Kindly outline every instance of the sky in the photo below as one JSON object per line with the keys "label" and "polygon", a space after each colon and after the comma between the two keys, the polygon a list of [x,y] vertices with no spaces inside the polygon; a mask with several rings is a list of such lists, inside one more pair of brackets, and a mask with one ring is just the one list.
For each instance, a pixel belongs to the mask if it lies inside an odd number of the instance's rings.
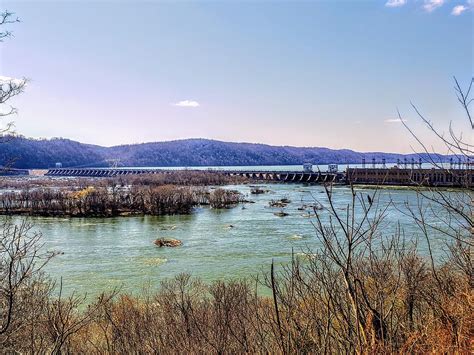
{"label": "sky", "polygon": [[18,133],[35,138],[63,137],[87,143],[109,146],[113,145],[190,138],[207,138],[227,141],[353,149],[359,151],[411,152],[418,148],[398,118],[397,108],[405,121],[427,144],[444,153],[442,147],[423,126],[410,105],[412,101],[442,132],[452,122],[455,129],[472,134],[459,106],[453,88],[453,75],[465,86],[473,76],[473,0],[296,1],[49,1],[0,1],[0,8],[15,12],[21,21],[4,28],[13,32],[13,37],[0,44],[0,76],[30,79],[26,91],[12,102],[19,112],[13,118]]}

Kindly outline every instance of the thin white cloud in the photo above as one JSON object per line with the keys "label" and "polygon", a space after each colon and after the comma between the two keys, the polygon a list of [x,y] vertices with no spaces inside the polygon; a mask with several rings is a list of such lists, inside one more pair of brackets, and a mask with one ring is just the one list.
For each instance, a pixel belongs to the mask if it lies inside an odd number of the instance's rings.
{"label": "thin white cloud", "polygon": [[428,12],[431,12],[444,5],[445,1],[446,0],[425,0],[424,2],[423,9]]}
{"label": "thin white cloud", "polygon": [[400,123],[407,122],[407,119],[393,118],[391,119],[387,119],[383,122],[388,123]]}
{"label": "thin white cloud", "polygon": [[405,0],[388,0],[385,4],[386,7],[400,7],[406,4],[407,1]]}
{"label": "thin white cloud", "polygon": [[465,12],[466,11],[474,9],[474,0],[467,0],[465,5],[458,5],[453,8],[451,14],[454,16],[458,16]]}
{"label": "thin white cloud", "polygon": [[195,108],[200,106],[199,102],[192,100],[183,100],[173,104],[174,106],[183,107],[190,107]]}
{"label": "thin white cloud", "polygon": [[468,9],[466,6],[462,5],[458,5],[453,8],[451,13],[452,15],[457,16],[461,15],[462,13]]}

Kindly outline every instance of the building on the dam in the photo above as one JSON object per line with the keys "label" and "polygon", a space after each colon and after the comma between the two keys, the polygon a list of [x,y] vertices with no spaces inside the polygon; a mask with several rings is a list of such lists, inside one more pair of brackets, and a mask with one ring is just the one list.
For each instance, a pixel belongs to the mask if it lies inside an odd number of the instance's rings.
{"label": "building on the dam", "polygon": [[452,169],[418,168],[401,168],[396,166],[391,168],[348,168],[346,172],[346,178],[348,183],[357,184],[380,185],[395,185],[412,186],[418,185],[448,187],[470,187],[474,186],[474,170],[469,167],[466,169]]}

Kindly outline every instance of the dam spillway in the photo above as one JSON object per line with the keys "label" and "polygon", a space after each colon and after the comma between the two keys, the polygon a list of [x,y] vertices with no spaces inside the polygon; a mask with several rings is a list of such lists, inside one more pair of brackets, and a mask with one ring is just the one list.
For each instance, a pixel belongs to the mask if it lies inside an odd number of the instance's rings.
{"label": "dam spillway", "polygon": [[[346,179],[346,172],[316,172],[294,171],[261,171],[229,170],[185,170],[192,171],[209,172],[231,176],[239,176],[254,180],[294,183],[345,183]],[[112,177],[147,174],[171,174],[181,170],[173,170],[146,168],[54,168],[48,170],[45,176],[56,177]]]}

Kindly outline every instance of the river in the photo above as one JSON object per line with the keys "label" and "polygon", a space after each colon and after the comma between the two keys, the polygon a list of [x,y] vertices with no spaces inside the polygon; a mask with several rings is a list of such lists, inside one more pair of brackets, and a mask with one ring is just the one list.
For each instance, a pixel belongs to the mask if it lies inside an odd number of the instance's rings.
{"label": "river", "polygon": [[[325,207],[328,203],[323,186],[306,186],[299,184],[269,184],[259,186],[271,190],[266,194],[250,195],[250,186],[244,185],[225,187],[238,190],[256,203],[246,203],[231,209],[215,210],[207,207],[197,208],[189,215],[101,218],[29,218],[35,229],[42,232],[45,249],[62,252],[46,266],[46,272],[55,280],[63,279],[64,291],[94,294],[118,287],[125,292],[136,292],[146,285],[157,288],[160,281],[183,272],[189,273],[206,281],[254,276],[269,269],[272,259],[277,263],[289,262],[293,250],[297,254],[320,247],[312,222],[315,218],[308,218],[307,212],[297,209],[303,205],[318,201]],[[385,235],[393,234],[399,220],[408,240],[421,235],[414,223],[393,206],[386,213],[383,228]],[[406,201],[414,205],[417,197],[414,191],[399,189],[385,189],[380,191],[380,202],[382,206],[391,201],[401,209]],[[334,188],[333,196],[336,207],[341,213],[352,197],[348,186],[339,186]],[[154,240],[160,237],[172,237],[183,241],[183,246],[175,248],[159,248],[154,245]],[[286,198],[292,201],[285,210],[289,215],[284,218],[274,215],[281,209],[269,207],[269,201]],[[433,243],[436,250],[442,250],[443,237],[434,235]],[[374,190],[357,189],[358,193],[366,195]],[[321,214],[327,223],[329,212],[322,210]],[[419,247],[422,253],[427,253],[422,241]],[[21,217],[13,217],[18,222]]]}

